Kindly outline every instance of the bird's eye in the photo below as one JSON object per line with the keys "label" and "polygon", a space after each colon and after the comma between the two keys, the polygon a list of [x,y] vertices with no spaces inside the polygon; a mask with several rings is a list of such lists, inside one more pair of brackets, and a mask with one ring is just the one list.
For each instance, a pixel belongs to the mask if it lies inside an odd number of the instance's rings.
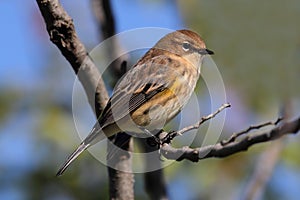
{"label": "bird's eye", "polygon": [[186,51],[190,50],[190,43],[186,42],[185,41],[182,45],[183,50]]}

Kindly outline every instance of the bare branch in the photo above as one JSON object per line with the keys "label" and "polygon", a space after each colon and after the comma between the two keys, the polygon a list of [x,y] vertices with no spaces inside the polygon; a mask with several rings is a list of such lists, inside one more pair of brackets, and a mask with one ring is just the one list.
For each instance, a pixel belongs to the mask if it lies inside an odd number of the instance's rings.
{"label": "bare branch", "polygon": [[[144,188],[149,197],[149,199],[167,199],[167,192],[166,181],[164,177],[164,173],[162,164],[159,156],[155,154],[151,154],[150,152],[158,151],[159,147],[158,145],[149,145],[148,140],[148,138],[137,138],[137,140],[136,140],[139,144],[143,153],[145,153],[143,157],[143,161],[145,166],[144,172],[145,170],[144,177]],[[153,166],[159,170],[152,171]]]}
{"label": "bare branch", "polygon": [[202,124],[208,120],[213,118],[223,110],[226,108],[230,107],[231,105],[228,103],[224,104],[218,109],[218,110],[211,114],[203,117],[201,119],[198,123],[195,124],[184,128],[178,131],[177,130],[177,135],[181,135],[186,132],[194,129],[198,129]]}
{"label": "bare branch", "polygon": [[[108,141],[108,152],[113,151],[113,148],[121,148],[126,151],[115,151],[115,154],[112,159],[107,159],[108,164],[107,168],[109,177],[109,199],[127,200],[134,199],[134,176],[132,172],[132,159],[131,152],[133,152],[133,141],[130,135],[124,134],[117,134],[112,141],[114,145],[112,145]],[[112,168],[108,166],[114,166]],[[107,156],[110,157],[109,153]]]}
{"label": "bare branch", "polygon": [[[244,137],[241,141],[234,141],[227,144],[225,146],[220,143],[199,148],[193,149],[188,147],[178,148],[174,148],[168,143],[164,143],[161,147],[161,151],[162,155],[168,159],[175,160],[179,161],[185,159],[195,162],[198,162],[199,160],[214,157],[221,158],[226,157],[231,155],[242,151],[246,151],[249,147],[255,144],[271,141],[279,138],[284,135],[291,134],[296,134],[300,129],[300,117],[294,121],[286,122],[276,127],[269,131],[262,133],[254,135]],[[164,137],[163,134],[159,137]]]}
{"label": "bare branch", "polygon": [[274,122],[270,122],[272,121],[267,122],[257,125],[252,125],[250,126],[245,130],[235,133],[233,133],[229,139],[221,141],[221,143],[224,147],[227,143],[228,144],[235,141],[238,137],[247,133],[248,133],[253,130],[262,128],[263,127],[271,125],[275,125],[275,126],[284,118],[280,117]]}
{"label": "bare branch", "polygon": [[[109,191],[110,199],[134,199],[134,177],[133,173],[129,173],[132,167],[132,159],[131,155],[127,153],[133,150],[133,146],[131,137],[124,133],[119,133],[115,136],[110,138],[113,142],[113,146],[111,142],[108,142],[107,149],[109,153],[113,149],[115,145],[126,150],[118,152],[114,159],[108,159],[107,161],[109,165],[114,167],[108,167],[109,181]],[[109,60],[114,60],[108,68],[113,78],[114,76],[114,83],[116,83],[126,71],[126,60],[129,58],[124,56],[117,58],[120,53],[120,47],[119,42],[116,37],[111,37],[116,34],[115,27],[115,21],[111,4],[110,0],[91,0],[92,8],[98,26],[99,32],[102,36],[102,40],[109,38],[111,38],[105,42],[109,42],[109,44],[105,46],[105,50],[106,54],[105,57]],[[124,141],[126,141],[126,145],[124,145]]]}
{"label": "bare branch", "polygon": [[243,194],[240,198],[242,200],[246,200],[259,199],[258,197],[261,195],[264,190],[266,184],[272,174],[284,146],[283,140],[277,140],[271,144],[261,155],[258,160],[256,165],[252,176],[249,181]]}
{"label": "bare branch", "polygon": [[[240,199],[243,200],[261,199],[262,196],[265,191],[266,186],[268,183],[273,173],[277,163],[284,148],[286,143],[286,138],[282,138],[282,139],[274,141],[271,145],[269,145],[259,157],[256,163],[253,171],[249,178],[248,182],[243,190],[243,195],[241,195]],[[286,122],[290,117],[292,110],[291,104],[289,100],[290,99],[286,99],[281,109],[280,115],[282,116],[283,122]],[[282,120],[279,118],[275,124]]]}
{"label": "bare branch", "polygon": [[110,0],[91,0],[92,8],[94,15],[98,25],[99,32],[100,32],[102,36],[102,40],[104,40],[108,38],[110,38],[110,40],[106,41],[110,44],[105,46],[106,50],[106,57],[110,60],[114,60],[110,65],[108,69],[110,70],[112,76],[114,76],[114,83],[119,80],[126,71],[126,67],[124,70],[123,66],[127,66],[122,63],[127,60],[128,60],[128,56],[124,55],[118,57],[120,54],[122,46],[119,44],[119,40],[115,37],[111,37],[116,34],[116,24]]}
{"label": "bare branch", "polygon": [[200,121],[195,124],[189,126],[182,129],[178,131],[173,131],[166,134],[163,132],[160,133],[159,136],[162,142],[160,143],[170,143],[176,136],[180,136],[184,133],[194,129],[198,129],[202,124],[210,119],[214,118],[214,117],[226,108],[228,108],[232,105],[228,104],[230,103],[226,103],[220,106],[215,112],[201,118]]}
{"label": "bare branch", "polygon": [[82,84],[87,95],[89,103],[96,115],[99,116],[99,115],[105,106],[109,97],[105,87],[104,83],[98,70],[94,63],[89,56],[84,46],[77,36],[73,22],[70,16],[66,12],[61,5],[58,0],[36,0],[42,15],[46,24],[46,27],[51,40],[60,50],[64,57],[68,60],[72,67]]}
{"label": "bare branch", "polygon": [[115,28],[115,21],[112,8],[110,2],[110,0],[91,0],[92,5],[92,9],[94,13],[94,15],[98,23],[99,27],[99,32],[101,32],[104,40],[110,37],[116,33]]}

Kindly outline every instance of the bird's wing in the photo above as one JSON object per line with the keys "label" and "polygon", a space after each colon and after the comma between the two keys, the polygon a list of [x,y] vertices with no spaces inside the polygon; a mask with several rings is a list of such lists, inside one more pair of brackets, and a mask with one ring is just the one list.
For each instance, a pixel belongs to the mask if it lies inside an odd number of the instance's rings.
{"label": "bird's wing", "polygon": [[[134,68],[127,73],[116,87],[114,94],[113,94],[99,119],[100,126],[104,127],[113,123],[127,116],[157,94],[169,88],[172,83],[168,77],[170,74],[171,69],[165,65],[168,65],[166,57],[161,55],[153,58],[149,60],[149,62],[144,63],[141,65],[134,66]],[[143,74],[140,74],[142,70]]]}

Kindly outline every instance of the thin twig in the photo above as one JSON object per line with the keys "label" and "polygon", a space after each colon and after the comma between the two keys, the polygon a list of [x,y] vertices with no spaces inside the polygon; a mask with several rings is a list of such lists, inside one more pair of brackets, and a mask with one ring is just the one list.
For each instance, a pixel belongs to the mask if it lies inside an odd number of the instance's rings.
{"label": "thin twig", "polygon": [[224,146],[230,143],[235,141],[236,139],[242,135],[249,133],[250,131],[260,129],[267,126],[272,125],[276,126],[280,121],[284,118],[280,117],[275,121],[273,122],[271,121],[267,122],[256,125],[252,125],[250,126],[246,129],[242,131],[235,133],[233,133],[229,139],[221,141],[221,144]]}
{"label": "thin twig", "polygon": [[210,114],[206,116],[203,116],[200,121],[195,124],[184,128],[178,131],[177,130],[177,135],[182,135],[184,133],[194,129],[198,129],[201,125],[202,124],[208,120],[213,118],[223,110],[226,108],[230,107],[231,105],[228,103],[226,103],[222,105],[218,110],[213,113]]}
{"label": "thin twig", "polygon": [[184,133],[194,129],[198,129],[202,124],[208,120],[213,118],[223,110],[226,108],[230,107],[232,106],[228,103],[224,103],[226,104],[222,104],[222,106],[218,108],[215,112],[210,114],[206,116],[203,116],[197,123],[186,127],[178,131],[172,131],[168,133],[167,133],[163,131],[159,133],[158,137],[159,137],[161,141],[160,143],[161,145],[165,143],[169,144],[176,136],[180,136]]}
{"label": "thin twig", "polygon": [[175,148],[170,145],[170,143],[164,143],[161,147],[161,152],[164,157],[170,160],[175,160],[180,161],[184,159],[191,160],[189,161],[197,162],[201,159],[205,159],[213,157],[221,158],[229,156],[237,153],[242,151],[246,151],[250,146],[260,143],[262,143],[274,140],[288,134],[296,134],[300,129],[300,117],[290,122],[285,122],[269,131],[262,133],[250,136],[245,137],[239,141],[234,141],[224,146],[220,143],[215,144],[193,149],[189,147]]}

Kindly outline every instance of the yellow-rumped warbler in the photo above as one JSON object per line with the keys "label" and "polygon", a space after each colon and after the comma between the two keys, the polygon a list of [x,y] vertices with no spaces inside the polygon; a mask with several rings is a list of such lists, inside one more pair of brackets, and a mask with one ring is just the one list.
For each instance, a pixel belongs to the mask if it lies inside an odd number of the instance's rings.
{"label": "yellow-rumped warbler", "polygon": [[162,128],[165,124],[177,115],[189,99],[194,89],[200,74],[200,70],[203,57],[208,54],[210,55],[214,53],[207,49],[203,40],[197,33],[189,30],[179,30],[166,35],[161,39],[126,73],[117,85],[113,94],[96,124],[90,133],[73,153],[68,158],[56,174],[61,175],[74,160],[85,150],[92,145],[119,132],[132,132],[137,133],[146,132]]}

